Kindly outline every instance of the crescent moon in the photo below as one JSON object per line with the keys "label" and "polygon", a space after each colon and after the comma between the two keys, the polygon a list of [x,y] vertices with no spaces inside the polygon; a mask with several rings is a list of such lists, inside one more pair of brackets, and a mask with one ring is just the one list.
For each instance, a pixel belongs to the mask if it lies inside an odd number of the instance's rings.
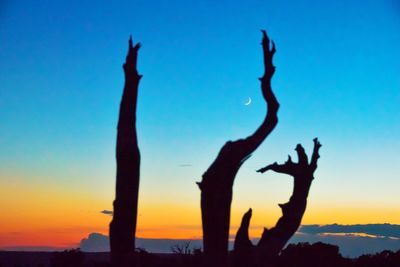
{"label": "crescent moon", "polygon": [[253,100],[249,97],[247,101],[244,105],[248,106],[249,105],[250,105],[252,101]]}

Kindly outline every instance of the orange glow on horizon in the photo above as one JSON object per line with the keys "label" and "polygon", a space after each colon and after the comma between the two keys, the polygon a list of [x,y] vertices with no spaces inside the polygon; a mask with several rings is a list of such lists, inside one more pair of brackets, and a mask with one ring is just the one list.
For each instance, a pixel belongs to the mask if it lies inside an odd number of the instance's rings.
{"label": "orange glow on horizon", "polygon": [[[72,187],[64,187],[46,184],[27,185],[15,179],[5,179],[0,182],[0,209],[2,213],[0,223],[0,248],[8,247],[25,246],[76,247],[82,239],[95,232],[107,235],[111,216],[99,212],[110,207],[112,202],[109,198],[101,198],[93,194],[78,191]],[[165,201],[152,199],[151,202],[143,197],[140,202],[138,217],[137,236],[143,238],[186,239],[202,239],[200,204],[196,202],[181,202]],[[360,205],[356,203],[350,204],[345,207],[337,205],[317,204],[310,202],[303,220],[302,224],[329,224],[400,223],[400,208],[388,206]],[[269,228],[273,226],[281,215],[280,209],[275,205],[266,206],[262,203],[255,205],[250,230],[250,237],[260,237],[264,226]],[[246,210],[232,205],[230,235],[234,236],[240,224],[242,215]]]}

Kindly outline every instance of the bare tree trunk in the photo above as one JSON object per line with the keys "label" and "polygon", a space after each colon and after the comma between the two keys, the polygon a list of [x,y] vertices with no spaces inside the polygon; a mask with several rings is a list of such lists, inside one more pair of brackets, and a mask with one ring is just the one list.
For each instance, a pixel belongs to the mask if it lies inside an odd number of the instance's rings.
{"label": "bare tree trunk", "polygon": [[271,266],[272,261],[276,257],[296,231],[300,225],[302,218],[306,208],[307,199],[311,183],[314,178],[314,173],[317,167],[317,161],[319,157],[319,149],[321,145],[315,137],[314,142],[314,148],[310,164],[308,158],[302,146],[299,143],[296,148],[299,160],[297,163],[292,162],[290,155],[287,162],[281,165],[274,163],[257,171],[262,173],[269,170],[281,173],[288,174],[294,177],[294,186],[292,195],[288,203],[283,204],[279,204],[283,214],[278,221],[275,227],[268,230],[265,228],[261,238],[256,247],[251,244],[248,234],[248,229],[251,216],[251,210],[243,216],[242,223],[237,234],[235,242],[235,266]]}
{"label": "bare tree trunk", "polygon": [[140,45],[138,42],[133,48],[132,38],[129,39],[129,49],[125,65],[124,63],[125,83],[120,108],[117,133],[116,156],[117,163],[116,186],[116,194],[114,204],[113,220],[110,224],[109,232],[110,238],[111,260],[114,266],[132,266],[134,262],[135,239],[138,199],[138,195],[140,172],[140,155],[137,138],[136,127],[136,112],[138,89],[139,82],[141,77],[136,70],[137,54]]}
{"label": "bare tree trunk", "polygon": [[228,243],[230,219],[230,209],[232,198],[232,189],[235,177],[240,167],[272,131],[278,122],[277,113],[279,105],[271,88],[271,79],[274,73],[275,69],[272,63],[272,59],[275,52],[275,46],[273,42],[270,50],[270,40],[264,30],[262,44],[264,55],[265,74],[260,78],[262,93],[267,105],[268,111],[264,120],[260,126],[253,134],[246,138],[235,141],[229,141],[223,146],[215,160],[206,172],[202,176],[202,181],[198,184],[201,191],[201,202],[205,266],[215,266],[222,267],[227,265]]}

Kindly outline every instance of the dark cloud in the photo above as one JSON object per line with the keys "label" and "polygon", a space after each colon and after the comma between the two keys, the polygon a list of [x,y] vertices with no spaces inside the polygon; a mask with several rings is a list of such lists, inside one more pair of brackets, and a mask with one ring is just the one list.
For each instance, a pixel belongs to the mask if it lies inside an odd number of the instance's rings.
{"label": "dark cloud", "polygon": [[371,235],[379,237],[400,238],[400,225],[390,224],[361,224],[349,225],[332,224],[328,225],[302,225],[298,232],[310,234],[335,233],[350,233],[348,234],[357,233]]}
{"label": "dark cloud", "polygon": [[100,213],[112,216],[113,215],[113,211],[109,210],[103,210],[101,211],[100,212]]}

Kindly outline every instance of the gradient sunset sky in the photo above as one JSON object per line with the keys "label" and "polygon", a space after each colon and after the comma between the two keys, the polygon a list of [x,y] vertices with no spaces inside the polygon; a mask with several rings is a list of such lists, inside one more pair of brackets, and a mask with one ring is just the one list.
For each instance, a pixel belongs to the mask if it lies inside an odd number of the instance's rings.
{"label": "gradient sunset sky", "polygon": [[[256,129],[264,117],[265,109],[258,79],[263,71],[260,29],[266,29],[278,48],[274,61],[277,69],[273,81],[273,88],[281,105],[278,126],[262,145],[242,167],[236,178],[232,207],[231,229],[234,234],[242,215],[249,207],[253,207],[252,236],[259,236],[263,226],[272,226],[280,215],[278,204],[288,201],[292,188],[292,177],[270,173],[258,174],[254,170],[276,161],[283,162],[299,142],[310,152],[313,138],[318,137],[323,145],[315,181],[312,186],[303,224],[400,223],[400,5],[396,0],[320,1],[210,1],[145,0],[135,1],[0,1],[0,248],[12,246],[41,246],[64,247],[75,245],[91,232],[107,233],[111,217],[100,212],[112,209],[115,183],[115,144],[118,109],[124,81],[122,67],[126,54],[129,35],[143,44],[139,54],[138,70],[143,75],[138,100],[138,135],[142,159],[137,236],[159,238],[201,238],[200,192],[195,183],[215,158],[225,141],[246,137]],[[252,105],[243,105],[250,96]]]}

